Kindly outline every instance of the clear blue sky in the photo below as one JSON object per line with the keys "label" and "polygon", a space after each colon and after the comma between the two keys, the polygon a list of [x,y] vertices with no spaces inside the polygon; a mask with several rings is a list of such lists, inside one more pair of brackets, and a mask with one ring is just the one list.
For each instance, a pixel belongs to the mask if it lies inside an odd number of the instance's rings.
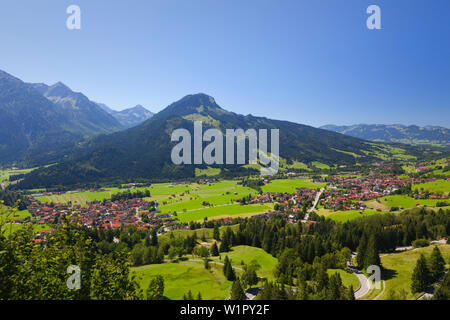
{"label": "clear blue sky", "polygon": [[[310,125],[368,123],[393,123],[449,126],[450,114],[450,0],[157,0],[56,0],[1,0],[0,5],[0,68],[28,82],[44,82],[50,84],[61,81],[76,91],[81,91],[91,99],[120,110],[140,103],[153,111],[158,111],[187,94],[202,92],[214,96],[221,106],[233,112],[289,120]],[[66,28],[66,8],[72,4],[80,5],[82,15],[82,30],[72,32]],[[380,5],[382,14],[382,30],[371,31],[366,28],[366,8],[371,4]]]}

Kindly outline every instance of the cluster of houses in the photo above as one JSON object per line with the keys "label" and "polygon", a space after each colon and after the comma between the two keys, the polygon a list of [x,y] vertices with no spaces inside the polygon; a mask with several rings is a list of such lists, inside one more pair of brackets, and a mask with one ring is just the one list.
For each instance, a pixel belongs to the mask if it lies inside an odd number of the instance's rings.
{"label": "cluster of houses", "polygon": [[[132,199],[117,201],[105,200],[101,202],[95,202],[89,203],[83,206],[78,204],[70,206],[66,204],[49,204],[33,201],[28,208],[30,212],[34,217],[34,223],[41,225],[54,225],[60,222],[63,216],[81,219],[82,223],[87,227],[96,227],[113,228],[126,227],[131,225],[135,226],[139,229],[153,229],[155,228],[164,232],[170,231],[176,227],[178,230],[178,219],[170,214],[160,214],[157,210],[157,203],[138,199]],[[38,235],[42,236],[52,230],[45,230]]]}

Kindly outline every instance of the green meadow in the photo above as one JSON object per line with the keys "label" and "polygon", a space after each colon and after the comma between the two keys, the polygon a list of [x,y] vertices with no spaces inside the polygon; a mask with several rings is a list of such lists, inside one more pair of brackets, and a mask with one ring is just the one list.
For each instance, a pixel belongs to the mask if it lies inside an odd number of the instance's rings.
{"label": "green meadow", "polygon": [[283,192],[292,193],[296,192],[298,188],[306,187],[307,188],[315,189],[324,187],[327,184],[323,183],[316,183],[312,182],[312,179],[281,179],[279,180],[273,180],[269,183],[263,186],[262,187],[263,192]]}
{"label": "green meadow", "polygon": [[428,191],[432,193],[436,193],[449,194],[450,190],[450,181],[444,180],[436,180],[436,181],[420,184],[416,184],[412,185],[412,190],[421,190]]}
{"label": "green meadow", "polygon": [[164,296],[172,300],[182,300],[184,296],[190,289],[195,298],[200,291],[203,300],[225,300],[230,294],[232,282],[226,280],[222,271],[222,266],[218,265],[210,264],[210,270],[204,269],[204,262],[188,261],[183,261],[175,263],[168,263],[144,266],[131,268],[131,272],[136,275],[136,279],[144,292],[148,287],[151,280],[159,274],[164,278]]}
{"label": "green meadow", "polygon": [[[434,246],[428,246],[430,247],[414,249],[404,252],[381,255],[381,263],[386,270],[383,271],[382,277],[386,284],[386,287],[383,293],[379,298],[383,300],[388,299],[389,295],[389,290],[394,290],[398,293],[403,290],[407,293],[407,299],[415,299],[421,294],[413,294],[411,291],[411,277],[417,261],[422,252],[428,259],[432,251]],[[439,248],[446,262],[448,263],[450,256],[450,245],[438,245]]]}
{"label": "green meadow", "polygon": [[338,273],[340,276],[342,280],[343,285],[347,287],[349,287],[352,285],[355,291],[360,288],[360,284],[359,280],[355,274],[341,269],[328,269],[327,272],[329,276],[334,275],[332,274]]}
{"label": "green meadow", "polygon": [[212,260],[218,262],[223,262],[226,255],[231,261],[233,267],[241,268],[243,267],[242,262],[246,264],[250,264],[254,259],[261,267],[257,272],[258,276],[261,277],[266,278],[270,280],[274,280],[273,273],[275,267],[278,262],[278,260],[274,257],[260,248],[253,247],[247,246],[236,246],[232,247],[230,252],[221,253],[221,257],[211,257]]}

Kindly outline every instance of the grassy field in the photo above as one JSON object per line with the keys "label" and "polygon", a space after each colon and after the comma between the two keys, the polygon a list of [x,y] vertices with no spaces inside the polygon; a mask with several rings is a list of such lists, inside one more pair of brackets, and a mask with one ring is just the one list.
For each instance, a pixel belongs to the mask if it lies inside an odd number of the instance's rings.
{"label": "grassy field", "polygon": [[450,181],[444,180],[438,180],[432,182],[420,184],[415,184],[411,186],[412,190],[421,190],[428,191],[432,193],[436,193],[439,192],[445,194],[449,194],[450,190]]}
{"label": "grassy field", "polygon": [[164,283],[165,287],[164,294],[167,298],[174,300],[182,300],[184,295],[190,290],[195,297],[200,292],[204,300],[225,300],[230,294],[232,282],[226,280],[223,274],[221,266],[210,264],[211,270],[205,270],[203,262],[187,261],[144,266],[130,269],[135,273],[137,280],[144,291],[144,294],[150,282],[155,276],[160,275],[164,278]]}
{"label": "grassy field", "polygon": [[280,180],[274,180],[267,184],[262,187],[263,192],[282,192],[293,193],[297,191],[297,188],[301,188],[303,187],[315,189],[324,187],[327,184],[323,183],[313,183],[311,179],[282,179]]}
{"label": "grassy field", "polygon": [[397,207],[410,208],[416,207],[417,202],[420,206],[435,206],[437,201],[438,202],[442,200],[422,199],[416,199],[409,197],[406,195],[390,195],[392,196],[383,197],[379,198],[380,203],[385,205],[389,207],[389,208],[393,207]]}
{"label": "grassy field", "polygon": [[346,270],[338,269],[328,269],[327,272],[330,277],[332,274],[339,273],[340,276],[345,287],[350,287],[351,284],[352,286],[355,291],[360,288],[360,284],[359,280],[355,274],[344,271]]}
{"label": "grassy field", "polygon": [[[383,272],[382,276],[386,283],[386,288],[384,292],[380,297],[380,299],[387,299],[389,294],[389,290],[394,290],[398,293],[403,289],[407,294],[407,299],[415,299],[420,295],[411,293],[411,277],[418,258],[422,252],[427,257],[430,255],[433,249],[433,245],[425,248],[420,248],[404,252],[381,255],[381,260],[383,267],[388,270]],[[450,245],[438,245],[446,262],[448,263],[450,256]]]}
{"label": "grassy field", "polygon": [[270,206],[261,205],[257,204],[253,205],[247,205],[233,204],[231,205],[225,205],[208,208],[197,209],[187,212],[178,213],[178,217],[180,222],[201,221],[205,218],[211,219],[216,217],[225,218],[225,217],[242,216],[242,215],[249,216],[263,213],[267,212],[271,210]]}
{"label": "grassy field", "polygon": [[334,211],[327,209],[322,209],[324,208],[317,210],[317,214],[324,216],[333,220],[337,222],[346,222],[357,218],[386,213],[387,212],[381,212],[374,210],[365,210],[363,215],[360,212],[361,210],[336,211]]}
{"label": "grassy field", "polygon": [[248,264],[254,260],[260,264],[261,268],[257,273],[259,277],[264,277],[270,280],[273,280],[273,271],[278,261],[277,259],[262,249],[248,246],[238,246],[234,247],[233,246],[231,251],[226,253],[221,253],[221,259],[218,257],[212,257],[211,259],[218,262],[222,262],[227,255],[231,261],[231,262],[234,267],[242,268],[242,261],[246,264]]}

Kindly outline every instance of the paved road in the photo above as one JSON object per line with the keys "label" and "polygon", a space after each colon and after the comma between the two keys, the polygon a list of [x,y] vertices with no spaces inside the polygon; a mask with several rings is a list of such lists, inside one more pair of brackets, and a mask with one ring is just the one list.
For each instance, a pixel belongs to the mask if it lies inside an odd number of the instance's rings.
{"label": "paved road", "polygon": [[368,293],[370,289],[369,285],[369,281],[366,276],[362,273],[354,266],[352,261],[355,256],[356,258],[357,253],[352,253],[352,257],[350,261],[347,262],[347,265],[350,270],[356,275],[360,283],[360,287],[355,291],[354,296],[355,294],[355,299],[358,299],[362,297]]}
{"label": "paved road", "polygon": [[305,217],[302,221],[303,222],[307,222],[309,219],[309,215],[314,211],[317,204],[320,198],[320,197],[325,190],[325,188],[322,188],[316,195],[316,197],[313,205],[308,211]]}

